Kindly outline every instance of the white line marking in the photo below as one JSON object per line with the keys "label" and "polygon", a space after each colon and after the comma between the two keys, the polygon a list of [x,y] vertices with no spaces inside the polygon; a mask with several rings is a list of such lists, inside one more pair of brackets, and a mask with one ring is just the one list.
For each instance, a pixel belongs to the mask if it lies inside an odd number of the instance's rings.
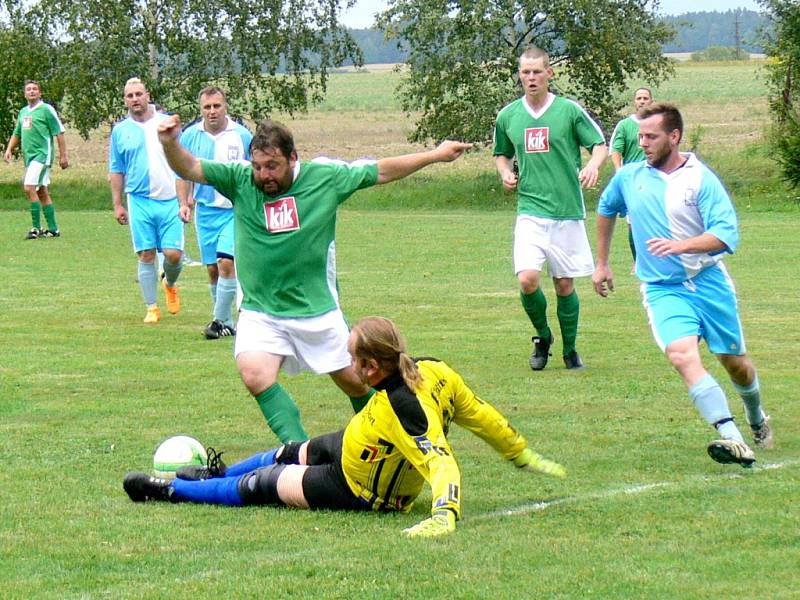
{"label": "white line marking", "polygon": [[623,487],[556,499],[523,504],[515,507],[485,513],[470,517],[469,521],[476,521],[492,519],[499,517],[514,516],[543,511],[550,508],[564,504],[571,504],[594,500],[599,500],[611,498],[623,495],[635,495],[653,490],[674,487],[681,487],[685,484],[689,484],[724,479],[740,479],[749,473],[778,469],[799,464],[800,460],[794,459],[776,463],[768,463],[757,466],[751,469],[718,475],[702,475],[679,481],[631,485]]}

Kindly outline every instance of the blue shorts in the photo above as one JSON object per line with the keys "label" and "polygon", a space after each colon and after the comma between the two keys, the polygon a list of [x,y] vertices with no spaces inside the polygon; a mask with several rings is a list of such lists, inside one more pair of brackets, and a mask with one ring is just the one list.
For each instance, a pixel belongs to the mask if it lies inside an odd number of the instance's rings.
{"label": "blue shorts", "polygon": [[710,351],[715,354],[743,355],[746,351],[743,331],[738,312],[737,300],[733,282],[722,264],[718,263],[685,282],[672,284],[654,283],[642,283],[641,289],[643,301],[656,342],[663,352],[673,341],[686,337],[696,336],[705,340]]}
{"label": "blue shorts", "polygon": [[201,261],[207,265],[216,263],[219,253],[230,257],[234,256],[234,210],[209,206],[197,203],[195,214],[195,225],[201,253]]}
{"label": "blue shorts", "polygon": [[183,251],[184,243],[184,234],[183,223],[179,216],[177,199],[161,201],[128,194],[128,211],[134,249],[137,253],[147,250],[156,249],[175,249]]}

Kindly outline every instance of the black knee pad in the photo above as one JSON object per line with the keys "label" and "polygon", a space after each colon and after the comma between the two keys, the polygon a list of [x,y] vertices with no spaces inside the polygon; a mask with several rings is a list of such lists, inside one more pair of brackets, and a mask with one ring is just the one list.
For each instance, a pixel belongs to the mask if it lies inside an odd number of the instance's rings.
{"label": "black knee pad", "polygon": [[244,505],[284,505],[278,496],[277,487],[278,479],[285,465],[274,464],[257,469],[243,476],[240,480],[238,486],[238,490]]}
{"label": "black knee pad", "polygon": [[277,458],[276,456],[276,463],[284,465],[287,464],[299,464],[299,455],[301,446],[306,442],[288,442],[283,448],[283,450]]}

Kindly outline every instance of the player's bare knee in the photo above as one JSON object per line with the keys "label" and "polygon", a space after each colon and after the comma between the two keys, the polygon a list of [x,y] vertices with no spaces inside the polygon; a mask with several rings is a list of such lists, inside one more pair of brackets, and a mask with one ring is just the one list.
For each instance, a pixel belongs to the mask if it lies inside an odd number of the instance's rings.
{"label": "player's bare knee", "polygon": [[567,296],[571,295],[574,290],[574,279],[570,278],[554,278],[554,285],[556,292],[557,296]]}
{"label": "player's bare knee", "polygon": [[539,273],[535,271],[520,271],[517,275],[517,281],[519,281],[519,289],[524,294],[532,294],[539,289]]}
{"label": "player's bare knee", "polygon": [[182,251],[177,249],[170,248],[168,249],[164,249],[163,252],[165,258],[169,263],[173,264],[177,264],[181,260],[183,255]]}
{"label": "player's bare knee", "polygon": [[299,465],[289,465],[279,473],[276,486],[278,496],[281,502],[287,506],[299,508],[309,508],[303,489],[303,477],[308,467]]}

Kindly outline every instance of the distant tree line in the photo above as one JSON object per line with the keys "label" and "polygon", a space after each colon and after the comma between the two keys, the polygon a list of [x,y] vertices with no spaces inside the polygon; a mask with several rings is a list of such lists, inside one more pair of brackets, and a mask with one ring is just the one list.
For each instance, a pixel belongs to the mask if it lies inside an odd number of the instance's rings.
{"label": "distant tree line", "polygon": [[[724,12],[693,12],[678,16],[668,16],[661,19],[677,33],[672,41],[662,46],[663,52],[692,52],[703,51],[712,46],[736,48],[736,22],[738,17],[739,42],[742,50],[749,53],[763,53],[760,28],[770,24],[761,13],[749,10],[729,10]],[[395,41],[386,41],[383,30],[372,29],[351,29],[350,33],[360,47],[366,64],[405,63],[409,54],[405,48],[398,48]]]}

